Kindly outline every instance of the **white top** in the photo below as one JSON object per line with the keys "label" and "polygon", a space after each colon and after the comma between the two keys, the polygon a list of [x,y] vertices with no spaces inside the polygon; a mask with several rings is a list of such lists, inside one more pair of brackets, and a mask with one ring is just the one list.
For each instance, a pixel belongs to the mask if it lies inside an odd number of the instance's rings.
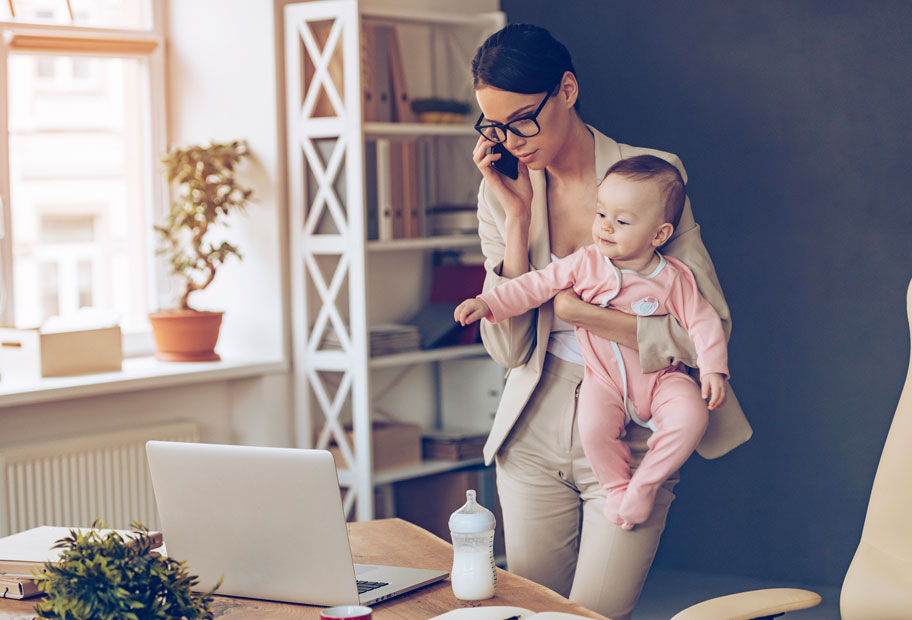
{"label": "white top", "polygon": [[[585,365],[578,342],[575,336],[574,327],[561,319],[554,314],[552,320],[551,331],[547,348],[547,352],[563,360],[580,365]],[[551,257],[552,263],[560,259],[552,253]]]}

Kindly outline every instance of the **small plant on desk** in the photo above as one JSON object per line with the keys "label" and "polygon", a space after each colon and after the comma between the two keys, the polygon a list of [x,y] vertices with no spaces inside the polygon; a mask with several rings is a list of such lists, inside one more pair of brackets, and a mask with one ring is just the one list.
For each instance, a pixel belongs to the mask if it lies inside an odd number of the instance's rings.
{"label": "small plant on desk", "polygon": [[48,596],[34,607],[38,618],[64,620],[209,620],[213,618],[211,607],[213,591],[195,594],[191,589],[198,584],[198,578],[189,574],[185,565],[169,557],[163,557],[153,551],[153,542],[146,527],[136,523],[132,524],[136,537],[127,541],[115,531],[99,532],[100,524],[97,520],[92,529],[81,533],[72,529],[69,536],[58,541],[54,548],[63,549],[57,563],[48,563],[36,573],[39,589]]}

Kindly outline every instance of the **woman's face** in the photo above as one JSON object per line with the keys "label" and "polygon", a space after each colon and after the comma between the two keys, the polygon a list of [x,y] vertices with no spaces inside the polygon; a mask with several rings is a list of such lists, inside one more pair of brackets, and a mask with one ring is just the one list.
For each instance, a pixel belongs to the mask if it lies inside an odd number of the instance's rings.
{"label": "woman's face", "polygon": [[[541,131],[535,136],[523,138],[507,130],[506,148],[532,170],[541,170],[548,166],[563,145],[569,129],[569,114],[572,109],[572,103],[567,107],[564,90],[562,89],[547,99],[537,118]],[[507,91],[481,84],[475,91],[477,100],[484,116],[484,122],[495,122],[506,124],[517,118],[534,113],[547,93],[524,94]]]}

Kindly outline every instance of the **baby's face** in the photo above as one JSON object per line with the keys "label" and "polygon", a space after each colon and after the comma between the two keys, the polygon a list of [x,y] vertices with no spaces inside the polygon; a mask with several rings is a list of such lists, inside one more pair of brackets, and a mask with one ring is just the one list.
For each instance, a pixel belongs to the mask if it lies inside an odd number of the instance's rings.
{"label": "baby's face", "polygon": [[602,181],[598,188],[597,209],[592,228],[593,239],[602,254],[608,258],[626,260],[640,258],[650,255],[657,247],[654,241],[660,226],[664,223],[664,203],[662,193],[657,183],[646,181],[635,181],[613,173]]}

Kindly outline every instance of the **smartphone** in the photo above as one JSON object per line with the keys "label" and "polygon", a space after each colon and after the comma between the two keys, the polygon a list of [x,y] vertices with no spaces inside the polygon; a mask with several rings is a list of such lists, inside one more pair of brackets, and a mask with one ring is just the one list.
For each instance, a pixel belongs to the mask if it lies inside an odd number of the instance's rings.
{"label": "smartphone", "polygon": [[497,160],[492,162],[491,167],[501,174],[506,176],[514,180],[518,178],[518,159],[508,151],[502,143],[498,143],[488,149],[487,154],[499,154],[502,156]]}

